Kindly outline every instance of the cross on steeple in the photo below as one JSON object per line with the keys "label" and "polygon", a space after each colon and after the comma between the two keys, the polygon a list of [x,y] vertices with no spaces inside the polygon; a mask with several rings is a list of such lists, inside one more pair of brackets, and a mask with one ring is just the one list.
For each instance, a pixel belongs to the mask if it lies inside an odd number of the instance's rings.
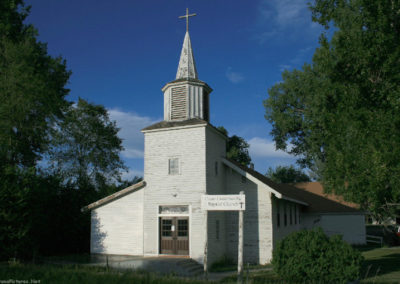
{"label": "cross on steeple", "polygon": [[197,16],[196,15],[195,13],[191,14],[189,14],[189,11],[187,7],[186,9],[186,15],[182,16],[179,16],[179,18],[186,18],[186,30],[188,33],[189,21],[189,17],[193,16]]}

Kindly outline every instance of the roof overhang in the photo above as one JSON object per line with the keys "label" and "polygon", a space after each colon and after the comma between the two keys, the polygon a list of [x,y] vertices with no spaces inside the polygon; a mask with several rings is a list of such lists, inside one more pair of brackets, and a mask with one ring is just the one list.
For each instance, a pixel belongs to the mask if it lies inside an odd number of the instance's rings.
{"label": "roof overhang", "polygon": [[99,200],[92,203],[82,208],[81,207],[81,212],[85,212],[94,209],[112,201],[116,199],[126,195],[134,191],[143,188],[146,184],[145,180],[140,182],[112,194]]}
{"label": "roof overhang", "polygon": [[188,78],[186,79],[180,79],[172,81],[164,85],[161,90],[164,92],[170,87],[172,86],[191,85],[203,87],[205,91],[209,94],[214,90],[206,83],[202,81],[197,79]]}
{"label": "roof overhang", "polygon": [[272,193],[279,199],[283,199],[286,200],[303,205],[307,206],[310,205],[302,201],[298,200],[285,196],[276,190],[266,184],[249,173],[234,164],[228,160],[224,158],[222,158],[222,162],[227,166],[231,168],[241,175],[246,177],[248,179],[256,184],[260,187],[263,188]]}

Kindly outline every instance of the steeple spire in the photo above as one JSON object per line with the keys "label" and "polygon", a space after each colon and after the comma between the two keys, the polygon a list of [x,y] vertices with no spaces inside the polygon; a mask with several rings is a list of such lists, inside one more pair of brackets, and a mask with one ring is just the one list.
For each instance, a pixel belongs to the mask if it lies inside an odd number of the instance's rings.
{"label": "steeple spire", "polygon": [[189,12],[187,8],[186,11],[186,15],[178,17],[181,18],[186,18],[186,32],[184,40],[180,57],[180,59],[176,76],[176,79],[189,78],[199,79],[198,78],[198,76],[194,59],[193,52],[191,45],[191,42],[188,29],[189,22],[189,17],[194,16],[196,16],[196,14],[189,14]]}

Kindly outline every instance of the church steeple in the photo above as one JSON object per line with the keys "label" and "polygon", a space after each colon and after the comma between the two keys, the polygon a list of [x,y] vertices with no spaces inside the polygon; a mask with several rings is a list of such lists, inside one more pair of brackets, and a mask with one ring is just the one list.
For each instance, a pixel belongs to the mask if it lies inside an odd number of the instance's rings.
{"label": "church steeple", "polygon": [[179,62],[176,78],[177,79],[189,78],[198,79],[198,75],[197,72],[191,44],[190,36],[188,31],[186,31]]}
{"label": "church steeple", "polygon": [[180,59],[176,76],[176,80],[166,84],[162,89],[164,93],[164,121],[181,121],[196,118],[208,121],[209,119],[209,94],[213,91],[204,81],[199,81],[188,29],[188,18],[197,14],[189,14],[188,9],[186,11],[186,15],[178,17],[181,18],[186,18],[186,32],[182,48]]}

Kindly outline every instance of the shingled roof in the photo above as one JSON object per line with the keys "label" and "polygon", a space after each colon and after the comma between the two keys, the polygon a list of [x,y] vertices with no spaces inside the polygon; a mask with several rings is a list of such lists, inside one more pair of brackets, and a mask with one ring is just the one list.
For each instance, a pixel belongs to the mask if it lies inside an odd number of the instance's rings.
{"label": "shingled roof", "polygon": [[110,202],[118,198],[120,198],[132,192],[142,188],[146,186],[146,182],[145,181],[141,181],[137,183],[128,187],[103,198],[88,205],[82,208],[81,207],[81,212],[86,212],[86,211],[94,209],[102,205]]}
{"label": "shingled roof", "polygon": [[264,175],[252,169],[242,165],[231,159],[226,159],[231,163],[238,167],[258,180],[281,194],[284,198],[303,202],[308,205],[304,207],[303,213],[342,213],[363,214],[365,213],[354,208],[347,206],[313,193],[297,188],[289,184],[279,184],[274,182],[268,178]]}
{"label": "shingled roof", "polygon": [[154,124],[142,129],[142,131],[146,131],[159,129],[175,127],[180,127],[189,126],[205,124],[204,125],[210,124],[206,121],[198,118],[192,118],[192,119],[180,121],[162,121]]}

